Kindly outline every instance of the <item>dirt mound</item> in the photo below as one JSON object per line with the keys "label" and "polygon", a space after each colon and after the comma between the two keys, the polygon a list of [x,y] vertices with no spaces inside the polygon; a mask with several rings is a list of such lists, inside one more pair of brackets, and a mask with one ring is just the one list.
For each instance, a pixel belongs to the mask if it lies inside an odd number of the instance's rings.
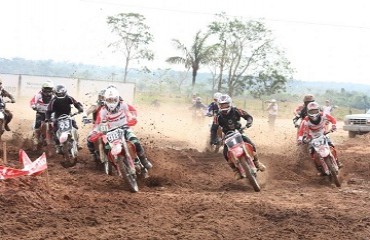
{"label": "dirt mound", "polygon": [[[144,110],[149,116],[143,116],[135,130],[146,147],[147,154],[154,164],[148,179],[139,179],[139,193],[131,193],[124,181],[117,176],[108,176],[97,170],[85,147],[80,153],[78,166],[71,168],[61,167],[61,157],[57,155],[48,158],[49,189],[45,176],[27,177],[0,181],[0,207],[3,220],[0,224],[1,239],[162,239],[362,239],[370,239],[370,159],[367,150],[370,140],[364,136],[347,140],[345,132],[339,131],[331,136],[336,145],[339,155],[345,166],[341,172],[342,188],[337,188],[326,178],[318,177],[312,164],[305,154],[295,146],[295,133],[290,120],[278,119],[277,123],[282,127],[271,133],[264,119],[256,119],[255,124],[247,133],[257,146],[261,161],[267,165],[267,171],[258,175],[263,190],[257,194],[245,180],[234,181],[232,174],[221,153],[217,154],[202,152],[209,134],[206,120],[202,126],[193,127],[190,116],[178,117],[178,111],[171,111],[164,107],[161,112],[149,108]],[[8,145],[7,154],[10,166],[19,167],[18,158],[18,151],[21,146],[33,160],[40,156],[41,152],[32,152],[30,144],[30,128],[24,124],[32,123],[32,119],[25,119],[12,136],[7,133],[6,137]],[[81,126],[79,130],[81,135],[80,141],[84,143],[85,137],[91,126]],[[19,122],[12,122],[13,126]]]}

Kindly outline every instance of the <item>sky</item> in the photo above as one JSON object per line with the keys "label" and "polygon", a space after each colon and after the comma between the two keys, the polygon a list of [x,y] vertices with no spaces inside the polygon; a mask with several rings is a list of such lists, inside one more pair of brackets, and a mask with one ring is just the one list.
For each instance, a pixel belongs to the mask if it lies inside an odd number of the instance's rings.
{"label": "sky", "polygon": [[108,66],[124,66],[123,56],[113,52],[107,46],[114,38],[106,23],[107,17],[122,13],[134,12],[144,15],[155,42],[149,47],[155,52],[155,61],[147,65],[152,68],[161,68],[176,67],[165,63],[166,58],[178,55],[172,44],[172,39],[177,39],[189,46],[197,31],[206,29],[207,24],[215,19],[214,15],[221,12],[248,20],[261,20],[273,33],[277,45],[284,50],[295,71],[294,79],[305,81],[319,81],[350,82],[370,84],[369,66],[370,62],[370,0],[299,0],[232,0],[226,1],[214,0],[54,0],[0,0],[0,58],[10,59],[16,57],[35,60],[52,60]]}

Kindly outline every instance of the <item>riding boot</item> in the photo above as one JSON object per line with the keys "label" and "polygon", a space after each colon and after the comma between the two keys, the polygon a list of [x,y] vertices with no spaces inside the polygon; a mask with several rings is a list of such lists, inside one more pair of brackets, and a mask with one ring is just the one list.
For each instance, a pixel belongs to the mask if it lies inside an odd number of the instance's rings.
{"label": "riding boot", "polygon": [[151,169],[153,166],[151,162],[146,158],[145,154],[144,154],[140,156],[139,157],[139,158],[143,166],[147,169]]}
{"label": "riding boot", "polygon": [[266,168],[265,165],[260,162],[258,158],[258,154],[256,152],[252,152],[254,153],[253,158],[254,156],[254,160],[253,161],[257,169],[262,172],[265,171]]}
{"label": "riding boot", "polygon": [[12,119],[13,118],[13,114],[8,110],[5,110],[6,115],[5,120],[4,129],[7,131],[11,131],[11,130],[8,125]]}
{"label": "riding boot", "polygon": [[89,141],[87,141],[87,147],[90,153],[92,159],[96,162],[100,162],[99,156],[97,151],[95,151],[94,143]]}
{"label": "riding boot", "polygon": [[235,166],[233,162],[229,161],[228,162],[228,163],[230,167],[233,171],[234,172],[234,176],[235,180],[243,179],[242,178],[242,177],[239,171],[236,166]]}
{"label": "riding boot", "polygon": [[9,124],[9,120],[7,120],[9,119],[5,120],[4,129],[7,131],[11,131],[11,130],[8,125]]}

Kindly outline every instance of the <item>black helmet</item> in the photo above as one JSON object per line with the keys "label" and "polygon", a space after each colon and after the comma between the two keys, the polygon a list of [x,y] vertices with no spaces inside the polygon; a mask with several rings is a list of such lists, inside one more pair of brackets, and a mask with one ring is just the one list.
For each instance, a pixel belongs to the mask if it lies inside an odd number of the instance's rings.
{"label": "black helmet", "polygon": [[66,87],[63,85],[57,85],[55,88],[55,94],[57,98],[62,98],[66,97],[67,93]]}

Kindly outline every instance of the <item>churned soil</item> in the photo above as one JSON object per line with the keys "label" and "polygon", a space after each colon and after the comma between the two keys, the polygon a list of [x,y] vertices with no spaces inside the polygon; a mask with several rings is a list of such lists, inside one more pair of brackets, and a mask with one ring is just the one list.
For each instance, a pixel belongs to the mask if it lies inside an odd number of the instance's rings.
{"label": "churned soil", "polygon": [[[213,239],[357,239],[366,240],[370,239],[370,141],[367,135],[349,139],[339,123],[339,130],[331,135],[344,166],[340,173],[342,186],[338,188],[326,178],[318,176],[307,154],[302,154],[295,144],[295,130],[290,119],[277,119],[275,130],[269,129],[265,118],[256,118],[254,124],[247,133],[256,144],[261,160],[267,167],[266,172],[259,173],[258,178],[263,190],[256,193],[246,180],[235,180],[221,153],[216,154],[204,151],[209,134],[209,118],[200,123],[193,122],[185,106],[184,110],[163,106],[156,108],[139,106],[139,124],[133,128],[144,145],[148,156],[154,165],[149,178],[139,180],[139,193],[131,193],[124,181],[117,176],[105,175],[97,169],[85,146],[86,135],[92,126],[79,124],[80,141],[83,148],[80,153],[79,162],[74,168],[64,168],[61,164],[61,156],[55,155],[48,158],[48,174],[35,177],[23,177],[0,181],[0,240],[39,239]],[[6,150],[8,166],[19,167],[18,151],[23,148],[33,161],[43,153],[32,151],[30,136],[34,112],[14,104],[10,109],[16,114],[11,125],[13,131],[3,134],[8,147],[0,151],[2,156]]]}

